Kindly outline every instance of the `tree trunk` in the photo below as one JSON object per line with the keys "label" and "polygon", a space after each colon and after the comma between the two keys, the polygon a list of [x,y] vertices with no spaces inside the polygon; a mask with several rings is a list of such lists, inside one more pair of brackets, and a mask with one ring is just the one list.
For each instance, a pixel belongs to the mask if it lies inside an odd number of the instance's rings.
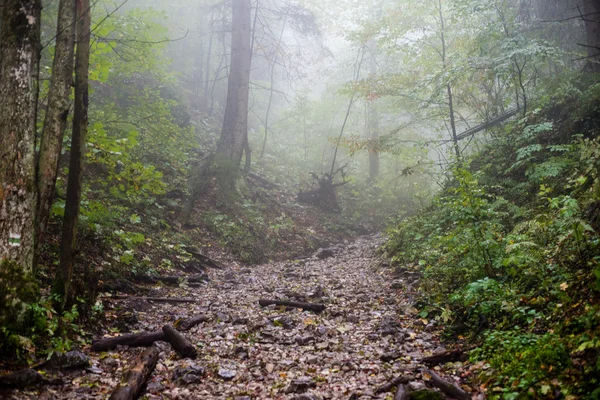
{"label": "tree trunk", "polygon": [[59,4],[56,43],[52,69],[52,73],[48,96],[48,103],[42,133],[40,150],[38,158],[37,177],[37,182],[39,201],[37,215],[37,228],[36,255],[41,242],[49,217],[58,170],[63,138],[70,106],[69,98],[73,81],[75,29],[76,0],[61,0]]}
{"label": "tree trunk", "polygon": [[35,146],[36,114],[38,91],[37,77],[40,48],[40,22],[41,0],[4,0],[2,10],[2,22],[0,32],[0,199],[0,261],[7,260],[16,262],[26,271],[31,271],[33,267],[35,240],[35,218],[37,206],[37,199],[35,179]]}
{"label": "tree trunk", "polygon": [[60,266],[57,270],[53,287],[53,292],[59,295],[61,300],[60,309],[66,305],[73,273],[74,252],[76,244],[77,225],[78,221],[82,188],[82,180],[88,124],[88,80],[91,14],[89,0],[77,0],[77,12],[78,18],[76,30],[77,40],[75,75],[75,101],[67,192],[67,196],[62,230],[60,254]]}
{"label": "tree trunk", "polygon": [[[369,172],[370,180],[376,179],[379,174],[380,159],[378,150],[375,146],[379,136],[379,116],[375,98],[372,98],[369,103],[368,116],[368,130],[369,128],[368,136],[373,146],[369,150]],[[376,43],[372,39],[368,45],[370,50],[371,57],[370,62],[370,70],[371,78],[375,78],[378,72],[376,57]]]}
{"label": "tree trunk", "polygon": [[587,46],[589,60],[586,69],[591,72],[595,73],[600,72],[600,0],[584,0],[584,5],[583,9],[587,40]]}
{"label": "tree trunk", "polygon": [[251,0],[232,0],[232,29],[231,64],[229,77],[227,98],[221,135],[217,148],[217,161],[219,169],[224,167],[231,172],[227,178],[231,185],[235,178],[233,171],[237,171],[240,165],[245,143],[247,139],[247,126],[251,49],[250,45],[251,31],[250,27],[251,17]]}

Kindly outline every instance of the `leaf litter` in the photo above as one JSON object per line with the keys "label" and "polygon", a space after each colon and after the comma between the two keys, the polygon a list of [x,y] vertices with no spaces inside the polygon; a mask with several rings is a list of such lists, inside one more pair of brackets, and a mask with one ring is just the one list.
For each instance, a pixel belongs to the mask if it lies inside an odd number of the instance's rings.
{"label": "leaf litter", "polygon": [[[155,342],[160,351],[160,358],[141,398],[158,399],[393,399],[396,384],[401,380],[414,390],[425,389],[430,377],[426,372],[421,373],[422,358],[445,350],[431,324],[417,315],[406,285],[381,263],[376,251],[383,238],[377,234],[341,244],[308,258],[269,263],[251,268],[231,263],[228,269],[209,269],[210,282],[198,287],[168,287],[160,284],[152,287],[152,296],[196,299],[196,303],[156,303],[124,299],[108,301],[107,308],[115,314],[125,311],[134,315],[129,324],[119,323],[120,332],[157,332],[165,324],[177,325],[186,319],[199,315],[207,315],[207,319],[183,333],[198,349],[198,358],[192,361],[180,358],[166,342]],[[90,363],[87,369],[63,372],[64,385],[29,389],[13,393],[14,399],[95,399],[108,397],[131,362],[144,349],[121,347],[114,351],[89,354]],[[320,303],[327,307],[322,313],[275,306],[260,307],[257,301],[262,298]],[[443,368],[435,367],[436,371],[474,396],[483,397],[459,379],[459,375],[467,376],[467,363],[447,363]],[[104,337],[118,335],[107,326]]]}

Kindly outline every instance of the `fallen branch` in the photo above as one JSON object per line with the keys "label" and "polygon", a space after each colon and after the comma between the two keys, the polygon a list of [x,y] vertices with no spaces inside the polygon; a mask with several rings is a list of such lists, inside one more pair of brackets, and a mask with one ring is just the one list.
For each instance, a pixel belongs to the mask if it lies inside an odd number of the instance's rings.
{"label": "fallen branch", "polygon": [[170,325],[164,325],[163,330],[166,341],[168,341],[176,352],[180,355],[185,358],[190,358],[195,359],[197,355],[197,350],[182,334],[177,331]]}
{"label": "fallen branch", "polygon": [[273,189],[278,188],[278,185],[277,185],[258,175],[254,173],[250,172],[248,172],[247,176],[257,182],[258,185],[266,189]]}
{"label": "fallen branch", "polygon": [[438,375],[432,371],[424,369],[422,373],[431,375],[431,381],[432,385],[436,387],[449,396],[458,400],[471,400],[471,396],[459,387],[456,385],[443,379]]}
{"label": "fallen branch", "polygon": [[109,399],[110,400],[133,400],[138,398],[141,393],[144,386],[151,375],[157,363],[159,356],[159,350],[155,346],[151,346],[140,354],[135,361],[132,367],[125,373],[119,386],[114,390]]}
{"label": "fallen branch", "polygon": [[155,297],[135,296],[115,295],[110,296],[102,297],[102,299],[107,299],[130,300],[137,300],[158,302],[171,303],[195,303],[199,302],[198,300],[189,298],[167,298]]}
{"label": "fallen branch", "polygon": [[405,400],[409,398],[411,392],[410,387],[407,386],[403,384],[399,384],[396,392],[394,398],[394,400]]}
{"label": "fallen branch", "polygon": [[210,317],[206,315],[198,315],[191,318],[184,320],[180,320],[175,323],[175,328],[180,331],[187,331],[201,323],[206,322],[210,320]]}
{"label": "fallen branch", "polygon": [[59,379],[48,379],[46,378],[36,371],[32,369],[25,369],[6,375],[0,376],[0,389],[22,389],[31,386],[43,384],[59,385],[64,383]]}
{"label": "fallen branch", "polygon": [[165,334],[160,330],[159,332],[131,334],[123,335],[115,337],[99,339],[92,342],[91,351],[98,352],[109,351],[114,349],[118,346],[143,347],[151,346],[156,341],[165,341]]}
{"label": "fallen branch", "polygon": [[186,247],[185,250],[196,258],[202,263],[206,265],[208,267],[216,269],[223,269],[223,267],[218,263],[214,260],[207,256],[203,254],[198,250],[192,247]]}
{"label": "fallen branch", "polygon": [[454,349],[448,350],[431,355],[433,356],[424,357],[422,360],[423,363],[432,366],[448,363],[448,362],[465,361],[467,358],[467,356],[462,349]]}
{"label": "fallen branch", "polygon": [[161,282],[167,284],[178,285],[186,280],[189,283],[199,283],[206,282],[209,278],[205,275],[199,275],[187,277],[188,276],[164,276],[142,275],[138,275],[133,278],[141,282],[154,283]]}
{"label": "fallen branch", "polygon": [[324,311],[326,307],[322,304],[311,303],[297,302],[277,300],[260,299],[259,304],[262,308],[270,305],[274,305],[290,307],[299,308],[317,313]]}
{"label": "fallen branch", "polygon": [[401,385],[408,383],[411,379],[407,376],[401,376],[395,378],[388,382],[380,386],[375,390],[375,394],[378,394],[388,392],[395,387]]}

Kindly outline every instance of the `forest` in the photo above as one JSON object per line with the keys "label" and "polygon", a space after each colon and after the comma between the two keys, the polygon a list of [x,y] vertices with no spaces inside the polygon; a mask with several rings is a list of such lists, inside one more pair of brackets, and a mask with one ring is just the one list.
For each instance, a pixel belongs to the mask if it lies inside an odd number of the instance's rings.
{"label": "forest", "polygon": [[600,0],[97,0],[0,0],[0,399],[225,399],[364,400],[600,399]]}

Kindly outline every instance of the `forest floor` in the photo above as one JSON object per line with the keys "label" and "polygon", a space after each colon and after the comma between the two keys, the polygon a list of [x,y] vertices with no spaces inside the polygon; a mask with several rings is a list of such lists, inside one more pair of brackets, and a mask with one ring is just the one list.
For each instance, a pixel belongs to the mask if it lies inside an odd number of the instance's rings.
{"label": "forest floor", "polygon": [[[424,357],[444,350],[435,325],[419,317],[411,302],[410,287],[380,260],[376,250],[383,239],[375,234],[334,246],[333,255],[270,263],[250,268],[232,263],[225,268],[207,270],[211,281],[198,287],[151,286],[150,295],[157,297],[192,298],[194,303],[166,304],[130,298],[104,300],[108,323],[102,329],[106,338],[125,332],[158,332],[166,324],[177,325],[176,321],[200,314],[206,315],[209,320],[183,333],[198,349],[198,357],[194,360],[180,358],[167,342],[155,342],[160,351],[159,360],[142,397],[149,399],[350,399],[393,398],[394,383],[401,381],[414,390],[422,389],[431,384],[431,377],[421,362]],[[143,349],[120,347],[110,352],[92,353],[86,348],[82,349],[90,358],[91,365],[85,369],[63,372],[48,372],[48,376],[62,378],[63,384],[5,393],[15,399],[89,399],[106,398],[118,384],[123,373]],[[462,382],[460,376],[467,376],[474,367],[466,363],[454,362],[432,368],[447,381],[454,382],[475,395],[477,391]],[[259,298],[291,300],[325,304],[326,310],[320,313],[273,306],[259,307]]]}

